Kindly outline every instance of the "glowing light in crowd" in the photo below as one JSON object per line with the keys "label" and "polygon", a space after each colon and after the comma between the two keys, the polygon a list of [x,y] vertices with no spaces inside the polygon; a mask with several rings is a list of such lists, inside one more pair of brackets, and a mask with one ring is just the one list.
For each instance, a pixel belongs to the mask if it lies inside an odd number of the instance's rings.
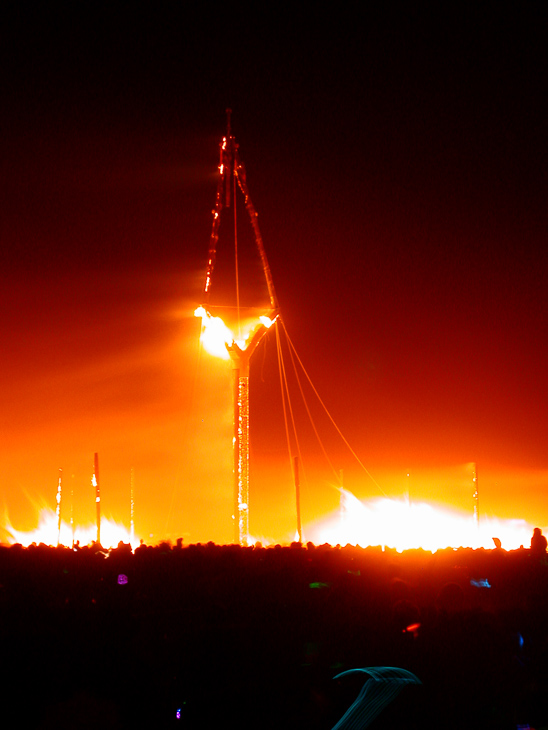
{"label": "glowing light in crowd", "polygon": [[516,549],[522,546],[529,548],[533,527],[521,519],[505,520],[483,516],[479,526],[472,513],[467,514],[445,507],[382,498],[361,502],[348,490],[341,490],[341,509],[337,513],[305,530],[306,538],[317,544],[375,546],[382,545],[400,551],[421,548],[432,552],[448,547],[495,548],[493,537],[499,538],[504,549]]}
{"label": "glowing light in crowd", "polygon": [[[8,523],[6,530],[11,537],[10,544],[20,543],[24,546],[28,546],[34,543],[54,546],[58,544],[58,535],[60,535],[59,544],[70,548],[73,543],[73,527],[65,522],[61,521],[61,528],[59,534],[57,517],[55,511],[45,507],[40,513],[38,526],[34,530],[26,531],[19,531]],[[105,548],[116,547],[120,541],[126,544],[130,543],[133,549],[139,545],[140,539],[135,537],[132,543],[129,531],[125,526],[103,516],[101,523],[101,545]],[[78,526],[74,528],[74,543],[78,542],[82,546],[90,544],[96,540],[96,524],[91,524],[87,526]]]}

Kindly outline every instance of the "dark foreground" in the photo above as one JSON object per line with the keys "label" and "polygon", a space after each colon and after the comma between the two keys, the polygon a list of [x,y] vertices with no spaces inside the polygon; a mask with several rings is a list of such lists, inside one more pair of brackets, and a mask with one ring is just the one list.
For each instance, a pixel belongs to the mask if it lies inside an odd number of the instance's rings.
{"label": "dark foreground", "polygon": [[377,666],[401,667],[415,673],[423,685],[408,685],[374,722],[372,728],[492,728],[497,730],[548,727],[548,563],[545,557],[533,557],[529,551],[444,550],[432,555],[418,550],[401,554],[376,549],[313,547],[242,548],[206,546],[140,548],[133,554],[122,546],[107,556],[88,548],[75,552],[61,547],[0,548],[0,619],[2,670],[2,724],[7,727],[66,728],[304,728],[330,730],[357,696],[365,675],[333,680],[336,674],[350,668]]}

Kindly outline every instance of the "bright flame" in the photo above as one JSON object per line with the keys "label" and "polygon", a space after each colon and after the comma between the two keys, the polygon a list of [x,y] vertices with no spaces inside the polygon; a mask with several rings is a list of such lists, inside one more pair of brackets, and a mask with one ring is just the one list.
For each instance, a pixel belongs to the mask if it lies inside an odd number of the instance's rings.
{"label": "bright flame", "polygon": [[268,329],[269,328],[273,325],[275,320],[273,320],[266,316],[261,316],[260,315],[259,320],[262,325]]}
{"label": "bright flame", "polygon": [[317,525],[308,527],[307,534],[316,544],[352,544],[364,547],[382,545],[400,551],[419,548],[432,552],[448,547],[494,548],[493,537],[499,538],[505,550],[529,547],[534,528],[521,519],[505,520],[482,516],[479,527],[472,514],[464,514],[459,511],[423,503],[412,503],[384,498],[362,502],[347,490],[341,490],[341,509],[336,515]]}
{"label": "bright flame", "polygon": [[229,356],[226,346],[231,344],[234,340],[232,333],[220,317],[214,317],[207,312],[203,307],[198,307],[194,313],[196,317],[201,317],[202,321],[202,333],[200,339],[204,347],[209,354],[228,360]]}
{"label": "bright flame", "polygon": [[207,352],[212,355],[227,360],[229,359],[229,354],[227,350],[227,345],[230,346],[236,343],[241,350],[245,350],[249,342],[251,336],[259,323],[268,329],[272,326],[275,321],[266,316],[261,316],[255,321],[251,320],[242,325],[240,338],[236,338],[234,334],[220,317],[212,316],[204,307],[200,306],[195,310],[194,315],[202,319],[202,333],[200,339]]}
{"label": "bright flame", "polygon": [[[58,537],[58,521],[55,512],[47,507],[41,510],[37,528],[26,532],[17,530],[8,523],[5,530],[11,535],[10,544],[19,543],[26,547],[34,543],[43,543],[47,545],[56,546]],[[131,543],[133,550],[140,544],[138,536],[131,540],[130,533],[125,527],[111,519],[102,517],[101,522],[101,545],[105,548],[116,547],[120,541],[126,544]],[[88,545],[95,541],[97,532],[96,525],[74,527],[74,542],[78,541],[81,546]],[[73,542],[72,526],[62,521],[59,544],[71,547]]]}

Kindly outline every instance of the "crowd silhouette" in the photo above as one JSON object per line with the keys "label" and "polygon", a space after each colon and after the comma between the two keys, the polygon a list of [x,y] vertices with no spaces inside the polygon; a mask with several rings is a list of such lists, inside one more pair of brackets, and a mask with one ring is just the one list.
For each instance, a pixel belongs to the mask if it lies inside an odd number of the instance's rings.
{"label": "crowd silhouette", "polygon": [[5,727],[68,728],[189,728],[240,727],[331,730],[357,698],[364,680],[349,669],[393,667],[412,673],[421,682],[408,684],[373,724],[373,728],[492,728],[497,730],[548,727],[548,563],[545,539],[540,530],[533,535],[530,547],[513,551],[458,549],[396,552],[389,549],[303,545],[243,548],[236,546],[165,544],[138,547],[134,552],[125,544],[106,552],[100,545],[67,547],[0,547],[0,624],[3,667],[3,717],[16,720]]}

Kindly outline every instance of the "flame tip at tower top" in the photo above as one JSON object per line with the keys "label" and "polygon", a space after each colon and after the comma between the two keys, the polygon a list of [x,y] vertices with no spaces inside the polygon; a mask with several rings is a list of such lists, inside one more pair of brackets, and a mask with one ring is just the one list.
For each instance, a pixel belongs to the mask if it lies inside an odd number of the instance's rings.
{"label": "flame tip at tower top", "polygon": [[229,359],[229,349],[244,351],[252,344],[258,335],[257,333],[264,328],[269,330],[277,319],[279,315],[278,311],[270,312],[270,316],[266,315],[255,316],[246,322],[242,328],[240,337],[236,337],[234,333],[221,317],[212,315],[205,306],[201,305],[194,310],[194,315],[202,320],[202,329],[201,340],[205,348],[210,354],[225,359]]}

